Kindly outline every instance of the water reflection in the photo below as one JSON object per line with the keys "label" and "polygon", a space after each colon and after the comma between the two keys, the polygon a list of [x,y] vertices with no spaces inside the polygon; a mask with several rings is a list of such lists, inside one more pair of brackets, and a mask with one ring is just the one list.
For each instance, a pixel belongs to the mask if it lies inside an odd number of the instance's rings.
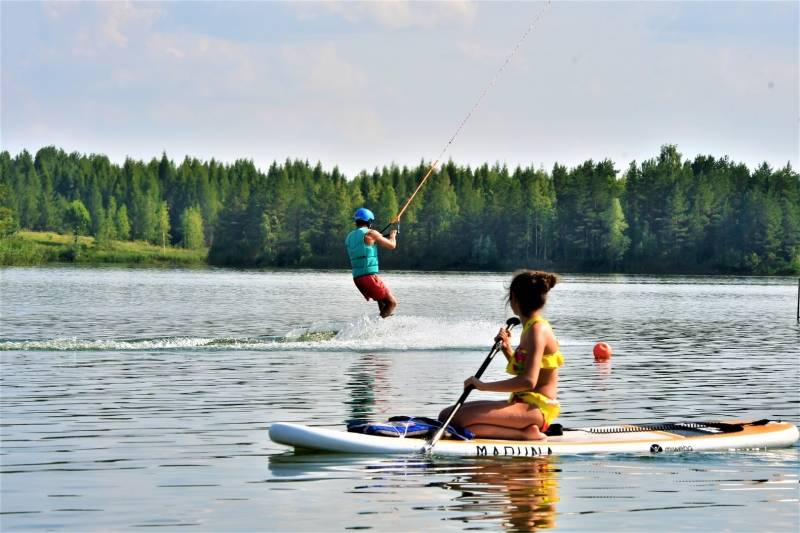
{"label": "water reflection", "polygon": [[612,364],[609,360],[605,362],[594,362],[593,365],[594,371],[599,381],[605,381],[611,376],[612,368]]}
{"label": "water reflection", "polygon": [[391,361],[386,355],[364,354],[357,359],[346,373],[347,381],[345,388],[349,391],[350,399],[345,402],[348,407],[349,421],[362,420],[371,420],[382,417],[373,417],[369,415],[386,415],[390,407],[391,390],[392,388],[389,376]]}
{"label": "water reflection", "polygon": [[[532,532],[556,527],[556,505],[559,500],[558,476],[561,471],[555,457],[481,461],[432,459],[424,457],[402,457],[368,458],[337,454],[289,454],[269,456],[270,485],[281,486],[283,490],[296,490],[299,483],[338,479],[354,483],[343,492],[370,498],[371,505],[360,514],[372,516],[388,512],[386,505],[381,505],[381,497],[391,497],[392,502],[407,501],[414,511],[420,512],[420,518],[434,512],[441,520],[464,522],[467,530],[499,530],[513,532]],[[441,505],[414,502],[414,496],[424,489],[436,487],[457,493],[456,497],[446,496],[448,503]]]}
{"label": "water reflection", "polygon": [[[535,459],[487,462],[476,464],[473,472],[457,477],[453,482],[440,484],[444,488],[462,493],[445,510],[465,513],[447,520],[460,520],[467,523],[486,522],[499,522],[504,530],[514,532],[525,532],[556,528],[556,504],[559,500],[558,493],[558,469],[553,458],[544,457]],[[483,528],[474,524],[468,529],[498,529],[487,524]]]}
{"label": "water reflection", "polygon": [[608,362],[594,362],[592,366],[593,366],[594,375],[598,391],[606,391],[610,390],[613,384],[611,380],[612,370],[612,364],[609,360]]}

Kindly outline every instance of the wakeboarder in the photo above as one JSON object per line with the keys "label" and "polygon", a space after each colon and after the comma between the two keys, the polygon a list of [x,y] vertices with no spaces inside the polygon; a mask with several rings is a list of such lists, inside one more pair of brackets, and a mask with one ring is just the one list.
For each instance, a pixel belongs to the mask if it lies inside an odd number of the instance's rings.
{"label": "wakeboarder", "polygon": [[371,298],[378,303],[381,318],[391,316],[397,302],[379,276],[377,244],[391,250],[395,249],[397,230],[392,230],[388,238],[370,227],[375,217],[370,210],[365,208],[359,208],[355,213],[354,218],[357,228],[347,235],[345,242],[351,264],[354,283],[368,302]]}

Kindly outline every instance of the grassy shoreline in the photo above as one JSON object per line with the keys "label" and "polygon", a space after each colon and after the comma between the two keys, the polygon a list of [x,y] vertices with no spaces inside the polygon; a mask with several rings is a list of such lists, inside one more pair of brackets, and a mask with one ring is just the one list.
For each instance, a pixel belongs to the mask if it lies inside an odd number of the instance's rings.
{"label": "grassy shoreline", "polygon": [[0,265],[13,266],[30,266],[51,263],[75,263],[156,264],[195,265],[205,264],[207,249],[191,250],[169,247],[164,248],[139,241],[131,242],[115,241],[112,245],[103,247],[97,245],[93,237],[80,236],[76,242],[74,236],[65,235],[49,232],[21,231],[14,235],[0,239]]}
{"label": "grassy shoreline", "polygon": [[[48,264],[124,264],[161,265],[207,265],[208,249],[192,250],[170,247],[165,248],[140,241],[130,242],[116,241],[110,246],[103,247],[96,244],[94,237],[81,236],[76,243],[74,236],[62,235],[52,232],[20,231],[14,235],[0,239],[0,266],[32,266]],[[612,271],[602,268],[579,268],[575,265],[551,263],[525,265],[529,268],[542,268],[560,273],[686,275],[755,276],[767,275],[794,276],[800,274],[800,257],[795,271],[770,273],[723,270],[710,267],[698,267],[687,269],[630,268],[623,271]],[[327,265],[303,265],[292,269],[343,269]],[[229,265],[235,268],[275,269],[280,267]],[[440,272],[473,272],[473,269],[448,269]],[[494,271],[501,272],[514,270],[509,266],[507,270],[499,269]]]}

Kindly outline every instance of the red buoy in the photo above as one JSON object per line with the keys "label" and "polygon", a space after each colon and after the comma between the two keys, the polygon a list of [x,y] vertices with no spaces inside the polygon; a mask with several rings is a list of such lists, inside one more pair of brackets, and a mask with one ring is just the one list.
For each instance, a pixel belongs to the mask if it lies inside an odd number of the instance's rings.
{"label": "red buoy", "polygon": [[612,354],[612,348],[607,344],[602,342],[594,345],[593,353],[595,361],[606,361],[610,359]]}

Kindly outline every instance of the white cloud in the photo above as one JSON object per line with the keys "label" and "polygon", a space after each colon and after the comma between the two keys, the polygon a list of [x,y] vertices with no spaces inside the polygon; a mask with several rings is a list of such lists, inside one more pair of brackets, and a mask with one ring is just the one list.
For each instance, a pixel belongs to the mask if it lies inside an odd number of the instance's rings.
{"label": "white cloud", "polygon": [[52,1],[48,2],[42,2],[41,7],[50,20],[56,21],[62,18],[66,14],[73,10],[77,6],[77,2],[57,1]]}
{"label": "white cloud", "polygon": [[285,59],[294,70],[296,75],[302,80],[301,85],[306,91],[317,94],[327,94],[342,99],[356,99],[365,96],[372,84],[366,74],[347,61],[337,55],[336,45],[331,42],[310,44],[299,46],[285,45],[280,48]]}
{"label": "white cloud", "polygon": [[181,50],[173,47],[168,46],[164,48],[165,52],[179,60],[183,59],[184,58],[186,54]]}
{"label": "white cloud", "polygon": [[371,142],[387,137],[388,129],[376,111],[368,105],[353,103],[335,103],[322,99],[312,99],[295,106],[264,106],[259,111],[259,117],[265,126],[282,131],[282,135],[301,138],[327,139],[323,142],[333,143],[333,139],[360,142],[358,143]]}
{"label": "white cloud", "polygon": [[154,92],[151,97],[157,102],[166,97],[210,97],[214,96],[252,93],[258,73],[252,52],[256,46],[238,43],[207,35],[178,33],[172,34],[152,33],[143,37],[142,50],[125,57],[126,64],[140,86]]}
{"label": "white cloud", "polygon": [[412,27],[431,28],[449,24],[469,27],[473,25],[478,11],[478,4],[469,0],[452,0],[440,2],[418,2],[403,0],[393,0],[391,1],[342,2],[327,2],[323,4],[329,11],[338,15],[350,22],[360,22],[366,19],[370,19],[383,26],[391,28],[408,28]]}
{"label": "white cloud", "polygon": [[[62,31],[69,31],[72,38],[71,54],[88,58],[94,58],[107,52],[109,48],[113,50],[128,49],[129,42],[139,42],[145,38],[154,22],[162,15],[162,9],[154,3],[137,3],[108,1],[110,2],[93,2],[80,9],[61,10],[58,17],[50,16],[53,32]],[[144,5],[148,7],[136,7]]]}
{"label": "white cloud", "polygon": [[101,27],[100,40],[100,45],[111,44],[121,48],[126,47],[128,40],[128,36],[123,33],[124,27],[132,23],[141,22],[149,27],[160,15],[161,11],[159,7],[137,8],[132,2],[99,2],[98,7],[107,13],[106,19]]}

